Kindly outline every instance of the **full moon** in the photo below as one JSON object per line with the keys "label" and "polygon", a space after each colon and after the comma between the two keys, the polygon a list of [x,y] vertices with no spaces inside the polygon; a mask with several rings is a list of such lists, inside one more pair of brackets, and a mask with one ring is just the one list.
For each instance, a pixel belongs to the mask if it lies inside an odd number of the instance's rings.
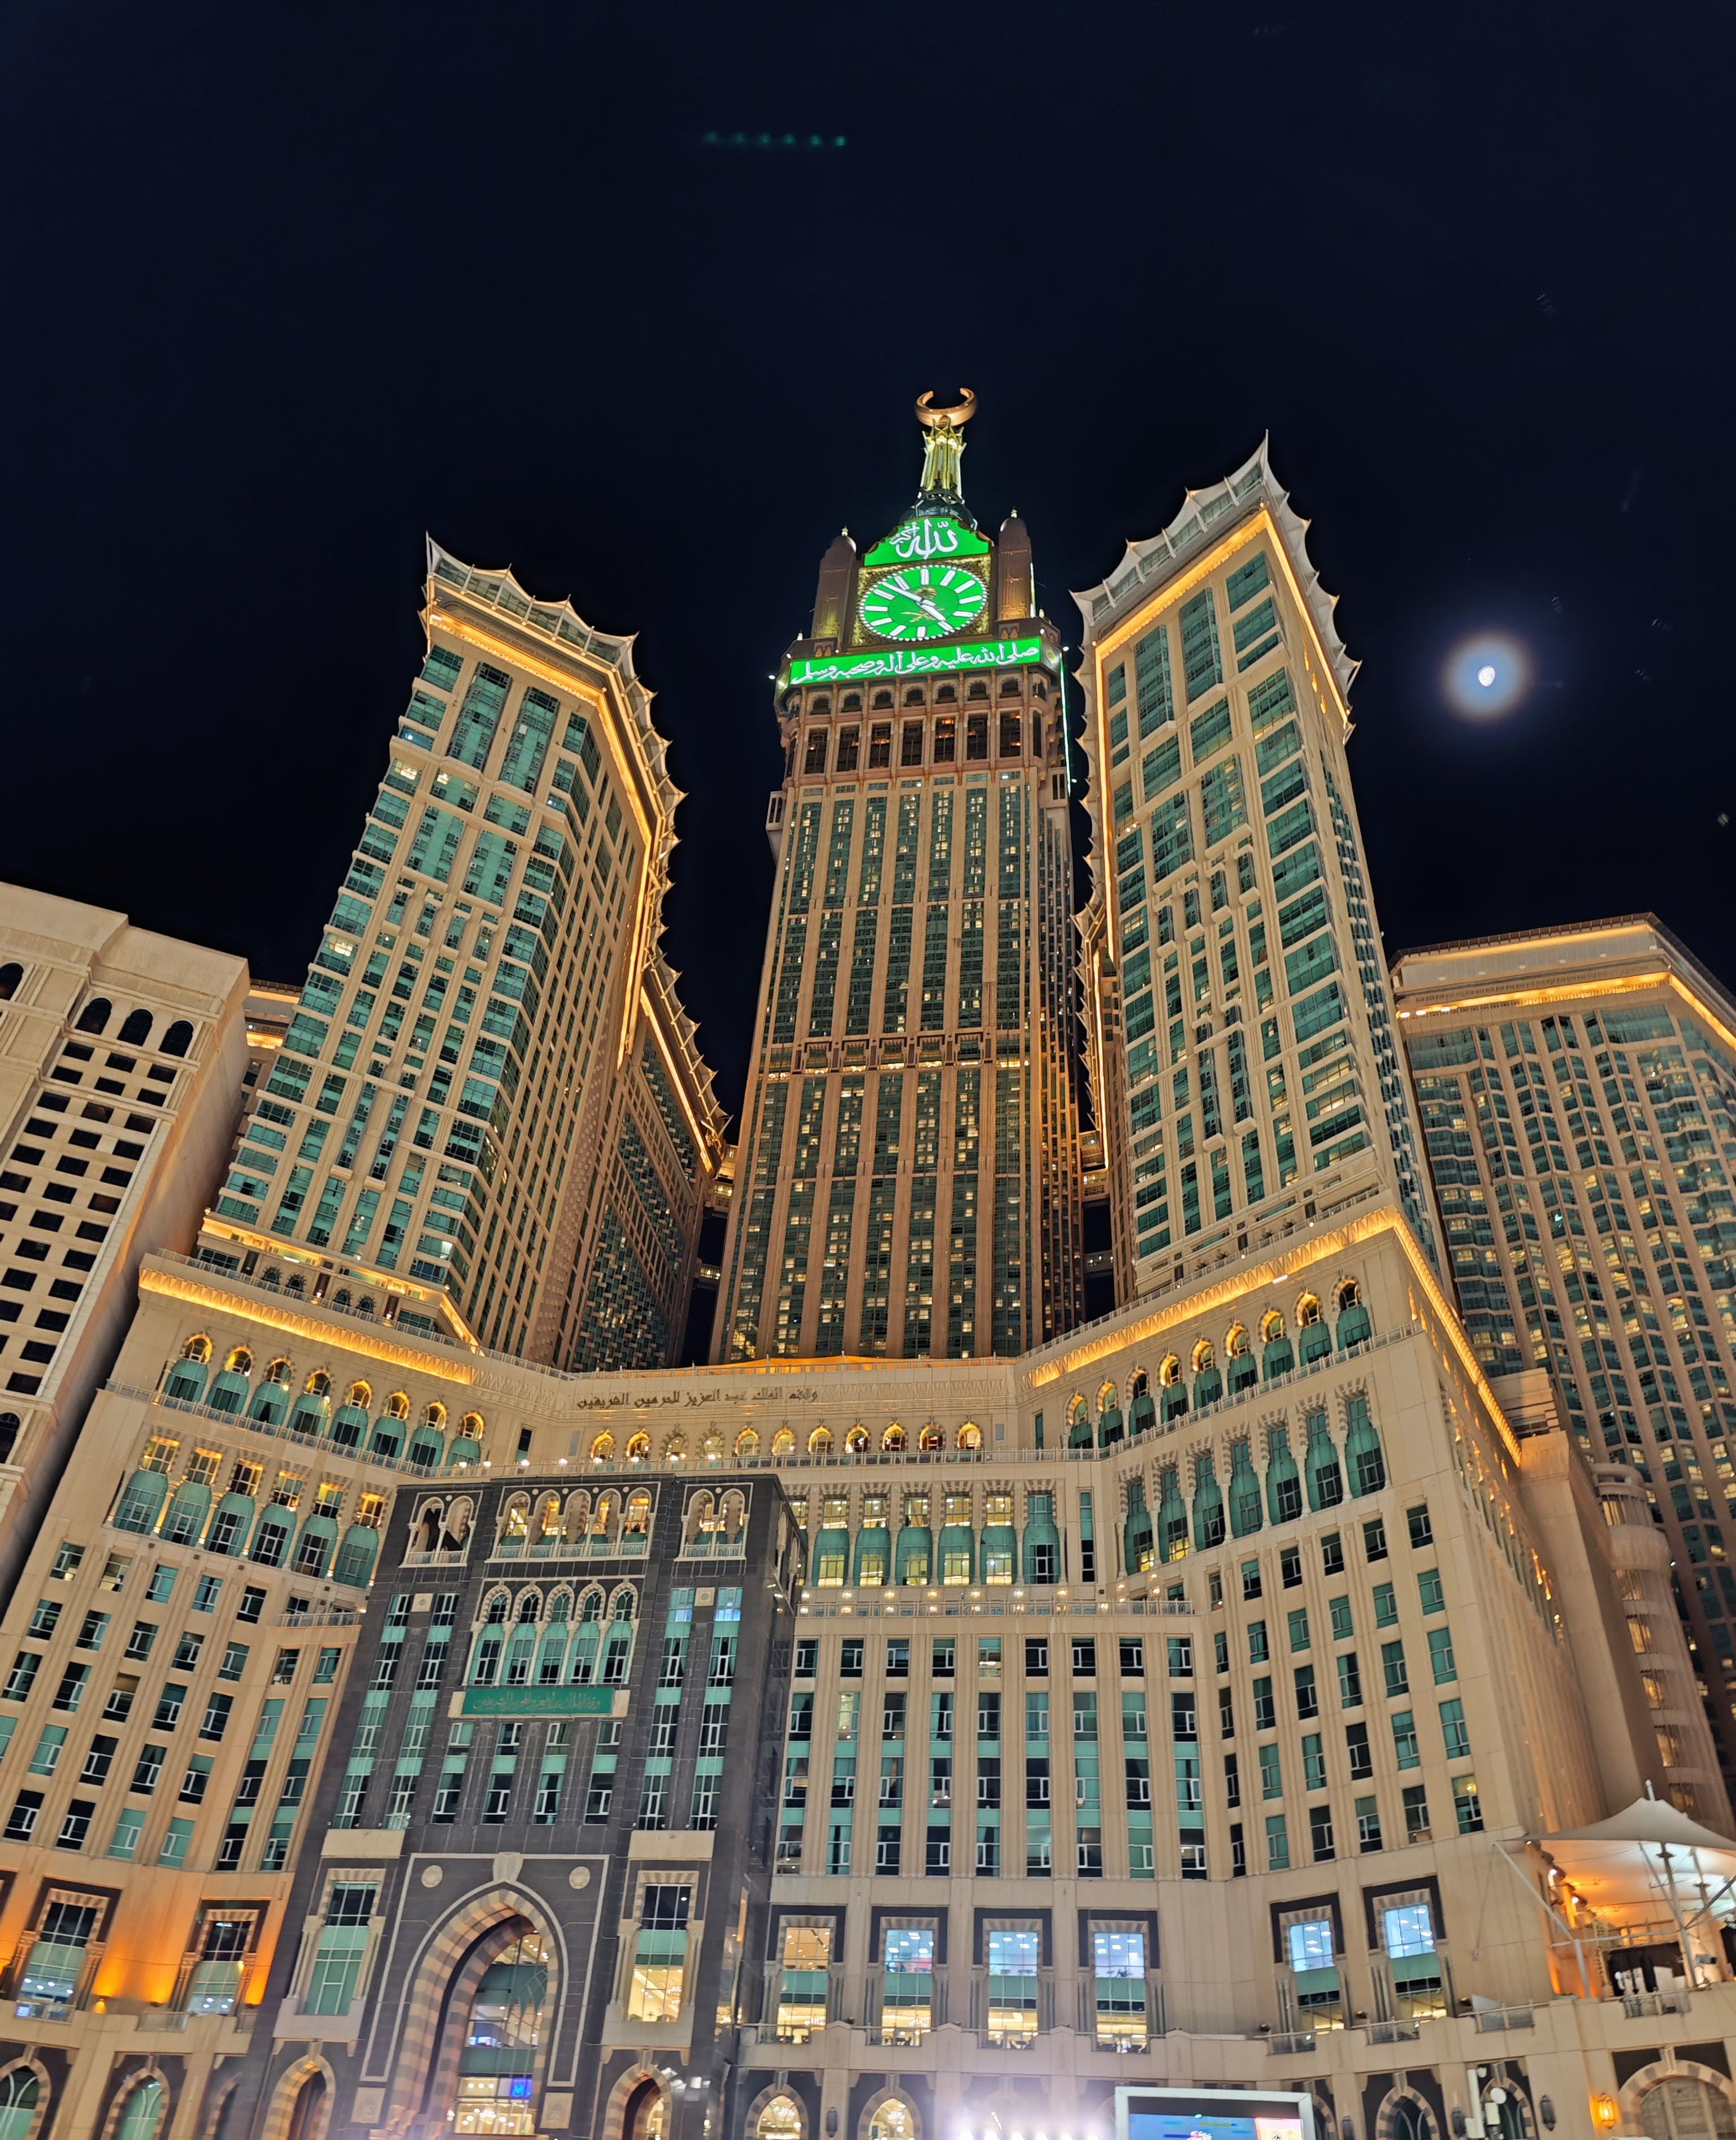
{"label": "full moon", "polygon": [[1460,643],[1448,657],[1441,680],[1448,699],[1460,712],[1479,719],[1493,718],[1512,710],[1528,693],[1532,682],[1533,667],[1528,650],[1522,643],[1504,635],[1488,634]]}

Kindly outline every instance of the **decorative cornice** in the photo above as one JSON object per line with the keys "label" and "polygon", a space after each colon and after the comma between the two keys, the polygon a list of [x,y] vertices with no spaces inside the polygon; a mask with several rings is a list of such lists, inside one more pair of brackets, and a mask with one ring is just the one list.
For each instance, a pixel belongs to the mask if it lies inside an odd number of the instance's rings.
{"label": "decorative cornice", "polygon": [[1518,1444],[1454,1309],[1406,1222],[1395,1207],[1385,1205],[1309,1237],[1294,1247],[1260,1262],[1239,1265],[1226,1277],[1141,1316],[1137,1316],[1027,1371],[1026,1385],[1034,1391],[1082,1373],[1092,1366],[1135,1344],[1145,1344],[1247,1294],[1287,1284],[1316,1263],[1340,1258],[1354,1247],[1388,1234],[1404,1254],[1415,1283],[1427,1298],[1438,1327],[1491,1416],[1515,1465],[1519,1462]]}
{"label": "decorative cornice", "polygon": [[1233,518],[1258,503],[1267,505],[1293,564],[1301,596],[1319,636],[1341,694],[1347,700],[1358,665],[1350,657],[1336,628],[1333,614],[1337,598],[1324,591],[1307,548],[1307,522],[1297,513],[1269,466],[1268,438],[1243,465],[1219,483],[1186,493],[1183,507],[1159,535],[1127,544],[1121,565],[1101,583],[1073,593],[1085,622],[1085,641],[1088,647],[1111,626],[1120,611],[1168,585],[1201,546],[1223,533]]}
{"label": "decorative cornice", "polygon": [[299,1312],[280,1303],[262,1300],[251,1290],[243,1297],[211,1282],[206,1282],[147,1261],[139,1271],[140,1291],[157,1293],[216,1312],[241,1317],[252,1323],[337,1350],[356,1354],[445,1382],[472,1387],[480,1380],[478,1364],[393,1339],[380,1331],[360,1328],[347,1322],[337,1328],[311,1313]]}

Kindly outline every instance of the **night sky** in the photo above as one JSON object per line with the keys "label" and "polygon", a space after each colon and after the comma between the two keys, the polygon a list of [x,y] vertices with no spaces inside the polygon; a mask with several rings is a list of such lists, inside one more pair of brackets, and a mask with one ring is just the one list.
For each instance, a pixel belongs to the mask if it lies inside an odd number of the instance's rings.
{"label": "night sky", "polygon": [[[330,906],[419,657],[423,533],[637,641],[684,804],[666,944],[727,1106],[739,1106],[772,873],[762,818],[778,771],[766,675],[807,620],[820,552],[838,525],[877,537],[915,493],[917,391],[976,388],[964,488],[990,527],[1014,505],[1032,525],[1042,603],[1077,639],[1068,588],[1090,584],[1269,434],[1360,674],[1351,760],[1386,948],[1649,908],[1736,982],[1731,631],[1731,12],[1697,6],[1301,7],[1290,0],[1130,7],[112,7],[25,0],[0,17],[0,533],[8,792],[0,802],[0,874],[244,954],[262,976],[298,979]],[[1531,696],[1498,724],[1473,724],[1445,704],[1439,671],[1462,635],[1513,633],[1537,665]]]}

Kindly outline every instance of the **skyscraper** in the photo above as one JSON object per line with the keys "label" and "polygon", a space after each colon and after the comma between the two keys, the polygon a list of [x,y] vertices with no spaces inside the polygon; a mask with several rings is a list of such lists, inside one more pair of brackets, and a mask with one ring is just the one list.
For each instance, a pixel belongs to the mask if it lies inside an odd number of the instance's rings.
{"label": "skyscraper", "polygon": [[1082,1284],[1072,1030],[1076,1014],[1071,857],[1059,633],[1035,608],[1029,535],[1015,515],[987,537],[964,502],[959,475],[969,395],[951,410],[918,404],[926,436],[919,494],[900,525],[861,554],[846,533],[834,538],[821,563],[811,635],[790,647],[776,683],[786,772],[767,815],[778,863],[714,1343],[716,1358],[1014,1354],[1076,1321]]}
{"label": "skyscraper", "polygon": [[1461,1311],[1478,1355],[1513,1416],[1560,1415],[1590,1464],[1631,1469],[1670,1549],[1671,1582],[1700,1685],[1650,1653],[1642,1657],[1663,1761],[1679,1797],[1704,1791],[1715,1763],[1736,1788],[1736,1010],[1726,991],[1653,916],[1631,917],[1416,950],[1395,963],[1393,983]]}
{"label": "skyscraper", "polygon": [[0,886],[0,1598],[8,1593],[101,1380],[119,1348],[135,1307],[140,1257],[156,1249],[190,1248],[216,1162],[232,1132],[244,1059],[243,960],[131,925],[125,915],[12,886]]}
{"label": "skyscraper", "polygon": [[1436,1226],[1391,1014],[1346,755],[1351,662],[1306,549],[1306,529],[1271,473],[1264,446],[1227,480],[1192,493],[1164,533],[1130,546],[1112,576],[1076,597],[1086,618],[1086,724],[1096,881],[1085,922],[1091,1063],[1113,1191],[1121,1297],[1163,1290],[1206,1261],[1381,1195],[1394,1195],[1430,1262],[1438,1257]]}
{"label": "skyscraper", "polygon": [[289,1293],[341,1291],[408,1329],[458,1335],[538,1360],[586,1366],[660,1362],[680,1344],[700,1217],[723,1149],[723,1121],[657,945],[678,800],[628,641],[595,631],[566,605],[535,602],[508,574],[473,572],[429,542],[425,664],[398,727],[387,769],[270,1075],[253,1100],[201,1253],[249,1272],[267,1259]]}

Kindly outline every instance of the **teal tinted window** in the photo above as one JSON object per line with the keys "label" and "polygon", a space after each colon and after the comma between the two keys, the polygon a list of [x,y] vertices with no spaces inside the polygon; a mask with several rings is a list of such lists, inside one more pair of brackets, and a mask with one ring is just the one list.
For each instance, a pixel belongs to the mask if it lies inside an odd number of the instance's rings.
{"label": "teal tinted window", "polygon": [[1234,621],[1233,634],[1239,672],[1250,667],[1277,645],[1279,638],[1274,603],[1269,597]]}
{"label": "teal tinted window", "polygon": [[1232,732],[1232,721],[1228,699],[1220,701],[1194,719],[1190,726],[1190,745],[1193,758],[1196,763],[1209,756],[1228,740]]}
{"label": "teal tinted window", "polygon": [[1180,776],[1180,745],[1179,737],[1171,735],[1145,754],[1141,765],[1141,781],[1145,798],[1150,801]]}
{"label": "teal tinted window", "polygon": [[1142,739],[1174,718],[1167,627],[1160,626],[1138,642],[1135,650],[1136,690],[1140,734]]}
{"label": "teal tinted window", "polygon": [[1200,783],[1205,845],[1211,847],[1246,822],[1245,798],[1239,759],[1233,756],[1208,771]]}
{"label": "teal tinted window", "polygon": [[1212,590],[1206,588],[1183,606],[1179,612],[1185,695],[1189,703],[1223,680],[1223,668]]}
{"label": "teal tinted window", "polygon": [[1268,561],[1263,551],[1228,576],[1226,583],[1226,592],[1230,609],[1234,611],[1269,584]]}
{"label": "teal tinted window", "polygon": [[1296,711],[1295,700],[1287,671],[1280,669],[1249,690],[1248,698],[1251,724],[1258,734]]}
{"label": "teal tinted window", "polygon": [[1192,857],[1191,828],[1188,796],[1184,793],[1158,806],[1151,820],[1152,865],[1154,878],[1159,881]]}

